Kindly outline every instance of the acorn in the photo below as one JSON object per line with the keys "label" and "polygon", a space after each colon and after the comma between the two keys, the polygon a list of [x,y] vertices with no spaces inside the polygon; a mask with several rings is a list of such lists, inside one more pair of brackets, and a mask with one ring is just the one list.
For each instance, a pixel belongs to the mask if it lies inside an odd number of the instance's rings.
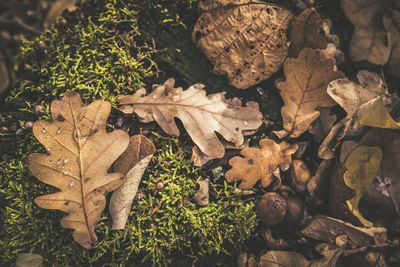
{"label": "acorn", "polygon": [[294,189],[298,192],[305,192],[307,188],[307,183],[310,179],[311,178],[311,174],[308,168],[305,163],[301,160],[293,160],[291,167],[290,165],[289,173],[290,181]]}
{"label": "acorn", "polygon": [[24,123],[24,127],[27,129],[31,129],[33,126],[33,122],[31,121],[27,121]]}
{"label": "acorn", "polygon": [[295,195],[290,194],[285,198],[287,206],[284,222],[291,226],[294,225],[299,222],[304,212],[305,204],[302,200],[302,199]]}
{"label": "acorn", "polygon": [[259,215],[260,215],[262,224],[266,226],[273,226],[277,224],[283,220],[285,216],[286,212],[287,206],[285,199],[279,194],[275,192],[266,192],[262,197],[258,203],[257,208]]}
{"label": "acorn", "polygon": [[40,105],[36,105],[34,111],[36,115],[37,115],[45,113],[45,109],[44,106]]}
{"label": "acorn", "polygon": [[158,182],[156,185],[157,190],[162,190],[164,188],[164,184],[162,182]]}

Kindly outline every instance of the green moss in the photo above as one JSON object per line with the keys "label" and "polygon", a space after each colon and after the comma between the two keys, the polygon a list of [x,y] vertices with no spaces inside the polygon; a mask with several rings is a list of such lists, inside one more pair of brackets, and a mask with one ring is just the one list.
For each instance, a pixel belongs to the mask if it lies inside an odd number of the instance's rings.
{"label": "green moss", "polygon": [[[232,266],[234,255],[251,236],[258,223],[253,200],[241,198],[232,194],[234,186],[226,184],[223,177],[193,166],[190,160],[192,142],[186,139],[158,136],[157,152],[144,177],[139,189],[145,197],[134,204],[128,223],[124,230],[111,231],[111,221],[107,207],[95,229],[100,241],[97,248],[86,250],[72,239],[72,230],[61,228],[59,221],[65,214],[59,211],[39,209],[33,202],[34,197],[54,192],[55,188],[39,182],[27,169],[25,159],[31,153],[44,151],[31,132],[23,127],[24,121],[33,119],[33,106],[39,104],[45,105],[47,112],[40,118],[49,119],[49,105],[53,99],[59,99],[69,90],[77,90],[87,104],[95,99],[104,99],[114,103],[119,95],[131,94],[139,88],[156,80],[158,68],[156,43],[139,28],[138,19],[152,14],[164,25],[179,25],[182,29],[186,23],[183,18],[186,11],[194,9],[192,0],[172,1],[162,1],[90,0],[79,11],[65,16],[68,24],[59,23],[32,41],[25,41],[21,48],[20,63],[15,72],[21,80],[18,85],[7,98],[8,105],[18,109],[20,129],[16,139],[16,151],[1,151],[8,155],[9,159],[0,163],[0,222],[3,226],[0,231],[0,252],[2,265],[12,265],[17,255],[24,252],[33,252],[43,255],[48,266],[134,266],[167,265],[190,266],[193,261],[205,266],[225,265]],[[211,204],[205,207],[197,207],[191,199],[197,190],[197,179],[211,179]],[[159,191],[154,186],[161,180],[165,187]],[[38,46],[39,39],[46,44],[46,52]]]}

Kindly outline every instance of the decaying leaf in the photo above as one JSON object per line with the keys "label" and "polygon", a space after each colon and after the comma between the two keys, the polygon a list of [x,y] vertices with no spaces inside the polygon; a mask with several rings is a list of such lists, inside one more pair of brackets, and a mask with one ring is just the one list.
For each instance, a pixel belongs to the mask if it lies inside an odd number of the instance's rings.
{"label": "decaying leaf", "polygon": [[42,256],[38,254],[23,253],[18,255],[15,263],[15,267],[43,267],[43,258]]}
{"label": "decaying leaf", "polygon": [[214,66],[214,73],[221,75],[227,75],[232,85],[240,89],[245,89],[260,82],[279,70],[287,55],[288,51],[288,44],[286,35],[286,31],[289,24],[294,17],[291,11],[277,5],[257,0],[233,0],[229,1],[223,0],[206,0],[199,3],[199,9],[203,12],[196,23],[192,34],[192,38],[195,45],[201,49]]}
{"label": "decaying leaf", "polygon": [[319,205],[322,204],[323,200],[328,192],[330,174],[331,172],[333,163],[332,160],[323,160],[319,166],[314,176],[313,175],[307,184],[307,190],[309,193],[315,205]]}
{"label": "decaying leaf", "polygon": [[129,137],[127,133],[117,130],[110,133],[106,133],[106,122],[111,109],[110,103],[98,100],[85,107],[78,93],[72,92],[67,92],[62,101],[54,100],[51,105],[51,114],[54,122],[40,121],[34,123],[33,132],[38,141],[46,148],[47,153],[34,153],[29,155],[27,163],[30,171],[42,182],[56,187],[62,191],[38,197],[34,201],[39,207],[47,209],[58,209],[69,214],[60,220],[62,227],[74,229],[73,238],[84,247],[88,249],[97,244],[97,238],[94,231],[95,227],[106,204],[105,195],[119,187],[124,181],[123,173],[107,173],[110,166],[124,151],[129,143]]}
{"label": "decaying leaf", "polygon": [[290,251],[283,251],[271,250],[264,254],[260,258],[259,267],[287,267],[291,266],[302,267],[335,267],[338,259],[341,254],[342,254],[343,250],[342,248],[336,246],[325,244],[320,244],[316,246],[316,250],[322,255],[324,256],[323,258],[309,261],[305,259],[302,255],[296,252]]}
{"label": "decaying leaf", "polygon": [[62,15],[63,11],[66,9],[70,12],[71,12],[77,9],[77,8],[76,4],[77,0],[56,0],[53,4],[52,2],[50,9],[47,14],[44,23],[43,23],[45,28],[48,28],[50,24],[51,24],[56,21],[57,18]]}
{"label": "decaying leaf", "polygon": [[347,238],[346,242],[348,246],[353,248],[357,247],[366,246],[379,243],[382,243],[386,241],[386,229],[382,227],[373,227],[369,228],[357,227],[349,223],[342,221],[338,219],[325,216],[320,216],[318,215],[313,217],[309,225],[304,229],[301,232],[308,237],[321,241],[330,243],[335,244],[338,237],[344,234]]}
{"label": "decaying leaf", "polygon": [[357,73],[358,83],[345,79],[338,79],[331,82],[328,86],[327,91],[331,98],[337,102],[347,113],[347,116],[344,118],[333,127],[321,145],[318,152],[320,157],[324,159],[329,159],[334,157],[334,152],[341,140],[351,132],[357,132],[356,126],[358,125],[358,121],[355,117],[355,115],[362,104],[366,103],[379,96],[388,96],[387,87],[384,81],[375,73],[370,72],[366,70],[362,70]]}
{"label": "decaying leaf", "polygon": [[392,46],[392,50],[388,64],[390,72],[394,75],[398,77],[400,77],[400,12],[395,10],[394,9],[391,13],[391,18],[387,15],[383,17],[383,20],[384,26],[386,30],[390,35],[390,39]]}
{"label": "decaying leaf", "polygon": [[399,166],[400,158],[400,136],[393,132],[387,130],[377,129],[372,129],[362,138],[359,144],[360,145],[379,146],[383,152],[383,156],[379,170],[376,178],[383,183],[384,190],[386,189],[383,193],[391,198],[395,207],[397,214],[400,215],[400,164]]}
{"label": "decaying leaf", "polygon": [[358,206],[360,200],[362,196],[368,189],[371,184],[373,179],[378,172],[382,157],[382,151],[379,147],[375,146],[359,146],[350,153],[345,162],[345,166],[347,170],[344,174],[343,179],[346,185],[347,186],[355,191],[355,196],[349,200],[346,201],[346,203],[352,213],[359,219],[361,223],[368,227],[372,226],[372,223],[364,218],[359,211]]}
{"label": "decaying leaf", "polygon": [[322,30],[321,29],[323,21],[317,11],[313,8],[308,8],[303,11],[291,24],[290,34],[291,42],[289,49],[289,57],[297,57],[300,52],[303,48],[307,47],[315,49],[325,49],[327,46],[327,42]]}
{"label": "decaying leaf", "polygon": [[174,121],[174,118],[178,118],[182,121],[183,125],[193,141],[206,156],[213,158],[219,158],[223,157],[225,150],[224,146],[217,137],[216,132],[220,133],[222,137],[238,146],[244,143],[243,131],[257,129],[262,123],[263,116],[259,111],[246,107],[235,107],[229,108],[224,100],[224,93],[219,93],[207,96],[202,84],[194,84],[184,91],[180,87],[174,88],[175,79],[169,79],[162,85],[154,85],[154,89],[150,94],[146,96],[146,89],[139,89],[134,95],[129,96],[125,96],[119,99],[120,110],[125,113],[131,113],[135,112],[143,122],[150,122],[155,120],[166,133],[172,135],[179,136],[179,131],[177,126]]}
{"label": "decaying leaf", "polygon": [[126,150],[117,160],[114,165],[114,171],[124,173],[126,180],[124,184],[113,192],[109,205],[109,209],[113,222],[112,230],[115,230],[124,228],[130,212],[133,200],[136,194],[142,177],[152,157],[156,150],[153,143],[146,137],[142,135],[135,135],[131,137],[129,146]]}
{"label": "decaying leaf", "polygon": [[378,1],[374,0],[342,0],[341,3],[342,8],[346,16],[352,23],[355,27],[353,35],[351,39],[349,53],[350,51],[350,56],[353,61],[357,61],[366,60],[371,63],[381,65],[386,64],[390,56],[392,47],[389,34],[375,21],[379,21],[379,15],[387,8],[391,1],[385,0]]}
{"label": "decaying leaf", "polygon": [[318,111],[320,111],[320,116],[313,122],[308,130],[314,137],[314,140],[318,143],[319,143],[328,135],[337,119],[337,115],[331,113],[332,108],[328,107],[330,108],[322,108]]}
{"label": "decaying leaf", "polygon": [[200,187],[198,191],[196,193],[193,198],[195,202],[198,206],[207,206],[209,203],[209,180],[207,179],[196,182],[198,183]]}
{"label": "decaying leaf", "polygon": [[400,129],[400,122],[396,122],[389,113],[386,108],[382,97],[378,97],[360,106],[357,114],[359,122],[361,125],[379,128],[396,129]]}
{"label": "decaying leaf", "polygon": [[297,149],[297,145],[293,144],[292,145],[285,142],[278,144],[270,139],[262,139],[259,143],[261,148],[251,147],[242,149],[240,154],[244,157],[237,156],[230,159],[229,164],[233,167],[225,175],[228,182],[241,181],[239,188],[244,189],[249,189],[259,180],[261,180],[261,185],[265,187],[269,186],[274,181],[273,176],[274,171],[279,167],[285,172],[289,167],[291,162],[291,156]]}
{"label": "decaying leaf", "polygon": [[309,48],[304,48],[296,59],[292,58],[287,59],[284,65],[284,70],[286,81],[277,81],[276,86],[281,90],[281,94],[284,104],[281,110],[284,130],[292,137],[297,137],[308,129],[311,124],[320,114],[317,108],[334,106],[335,102],[330,98],[326,91],[328,84],[333,80],[344,77],[343,73],[339,71],[334,71],[335,63],[334,59],[327,57],[322,51]]}

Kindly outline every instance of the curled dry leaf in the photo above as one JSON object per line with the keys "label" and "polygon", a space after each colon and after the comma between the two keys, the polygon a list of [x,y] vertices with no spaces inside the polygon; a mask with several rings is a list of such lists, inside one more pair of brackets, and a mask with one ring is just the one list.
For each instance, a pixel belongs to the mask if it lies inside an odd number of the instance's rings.
{"label": "curled dry leaf", "polygon": [[198,191],[195,194],[193,198],[195,202],[198,206],[207,206],[209,203],[209,180],[207,179],[196,182],[198,183],[200,187]]}
{"label": "curled dry leaf", "polygon": [[155,120],[166,133],[172,135],[179,136],[179,131],[177,126],[174,121],[174,118],[178,118],[182,121],[183,125],[193,141],[205,155],[211,158],[219,158],[223,157],[225,150],[224,146],[218,138],[216,132],[220,133],[223,138],[239,147],[244,141],[243,131],[257,129],[262,123],[263,116],[259,111],[246,107],[236,107],[229,108],[224,100],[224,93],[219,93],[207,96],[203,84],[194,84],[184,91],[180,88],[174,88],[175,79],[170,78],[162,85],[154,85],[154,90],[150,94],[146,96],[146,89],[139,89],[134,95],[129,96],[125,96],[119,99],[120,110],[125,113],[131,113],[135,112],[143,122],[150,122]]}
{"label": "curled dry leaf", "polygon": [[125,151],[117,160],[114,165],[114,171],[124,173],[126,180],[123,185],[113,192],[109,205],[109,209],[113,222],[112,230],[115,230],[124,228],[130,212],[132,203],[138,189],[142,177],[152,157],[156,150],[153,143],[146,137],[142,135],[135,135],[131,137],[129,145]]}
{"label": "curled dry leaf", "polygon": [[308,181],[307,186],[307,190],[309,193],[311,197],[314,204],[318,206],[318,205],[322,204],[323,200],[327,194],[328,193],[329,181],[330,175],[332,170],[333,164],[332,160],[323,160],[319,166],[314,176]]}
{"label": "curled dry leaf", "polygon": [[322,108],[318,111],[320,111],[320,116],[313,122],[308,130],[314,137],[314,140],[318,143],[319,143],[328,135],[337,119],[337,118],[336,114],[331,114],[331,112],[332,108],[330,107],[328,108]]}
{"label": "curled dry leaf", "polygon": [[313,8],[308,8],[303,11],[291,24],[290,35],[291,43],[289,49],[289,57],[297,57],[300,52],[303,48],[307,47],[315,49],[325,49],[327,46],[327,42],[325,37],[321,28],[323,21],[317,11]]}
{"label": "curled dry leaf", "polygon": [[296,159],[292,162],[292,163],[289,170],[289,175],[290,181],[294,189],[298,192],[305,192],[307,183],[311,177],[311,174],[307,166],[304,161]]}
{"label": "curled dry leaf", "polygon": [[360,125],[373,127],[378,128],[396,129],[400,129],[400,122],[396,122],[391,116],[385,106],[384,101],[382,97],[377,97],[366,103],[360,106],[357,114]]}
{"label": "curled dry leaf", "polygon": [[339,257],[342,253],[343,249],[336,246],[325,244],[320,244],[316,246],[316,250],[322,255],[324,256],[323,258],[310,261],[306,259],[300,254],[296,252],[290,251],[283,251],[271,250],[261,256],[259,262],[259,267],[280,267],[284,266],[309,267],[335,267]]}
{"label": "curled dry leaf", "polygon": [[313,217],[309,225],[304,229],[300,232],[310,238],[316,239],[317,240],[334,244],[336,243],[338,237],[344,235],[347,237],[347,245],[353,248],[375,244],[382,243],[386,241],[386,229],[382,227],[373,227],[369,228],[357,227],[349,223],[342,221],[338,219],[325,216],[318,215]]}
{"label": "curled dry leaf", "polygon": [[304,48],[296,59],[292,58],[287,59],[284,65],[285,81],[277,81],[276,86],[281,90],[281,94],[284,104],[281,110],[284,129],[290,137],[298,137],[307,130],[313,121],[319,117],[320,113],[317,108],[334,106],[335,102],[330,98],[326,91],[328,84],[333,80],[344,77],[343,73],[339,71],[334,71],[335,63],[334,59],[328,58],[322,51],[309,48]]}
{"label": "curled dry leaf", "polygon": [[232,85],[240,89],[245,89],[266,79],[279,70],[287,55],[288,51],[288,44],[286,35],[286,31],[289,24],[294,17],[291,11],[277,5],[257,0],[241,0],[235,1],[207,0],[200,2],[199,7],[203,12],[196,23],[192,34],[192,38],[195,45],[201,49],[214,66],[214,73],[221,75],[227,75]]}
{"label": "curled dry leaf", "polygon": [[358,125],[358,120],[354,117],[361,105],[370,101],[379,96],[388,96],[387,87],[384,81],[375,73],[370,72],[366,70],[362,70],[357,73],[358,83],[345,79],[338,79],[331,82],[328,86],[327,91],[331,98],[337,102],[346,112],[347,116],[337,123],[331,130],[321,145],[318,152],[319,156],[324,159],[328,159],[333,158],[335,154],[334,152],[341,140],[352,132],[357,132],[356,126]]}
{"label": "curled dry leaf", "polygon": [[127,133],[117,130],[110,133],[106,133],[106,122],[111,109],[110,103],[98,100],[85,107],[78,93],[72,92],[67,92],[62,101],[54,100],[51,105],[51,114],[54,122],[41,121],[35,122],[33,128],[33,133],[40,143],[45,146],[47,153],[34,153],[29,155],[27,163],[30,171],[42,182],[56,187],[62,191],[35,198],[35,202],[39,207],[47,209],[58,209],[69,214],[60,220],[62,227],[74,229],[73,238],[84,247],[88,249],[97,244],[97,239],[94,229],[106,204],[105,195],[119,187],[124,181],[123,173],[108,173],[108,170],[114,161],[122,154],[129,144],[129,137]]}
{"label": "curled dry leaf", "polygon": [[230,159],[229,164],[233,167],[225,175],[228,182],[241,181],[239,188],[244,189],[249,189],[259,180],[261,180],[261,185],[265,187],[269,186],[274,181],[273,174],[276,169],[282,165],[281,169],[287,170],[291,162],[291,155],[297,151],[297,145],[293,144],[292,145],[285,142],[278,144],[270,139],[262,139],[259,143],[261,148],[251,147],[242,149],[240,154],[244,157],[237,156]]}
{"label": "curled dry leaf", "polygon": [[383,0],[379,1],[373,0],[342,0],[341,3],[342,8],[346,16],[352,23],[355,27],[350,43],[350,50],[349,48],[350,58],[354,61],[366,60],[371,63],[381,65],[386,64],[390,56],[392,47],[389,34],[375,21],[379,21],[379,16],[389,6],[390,2],[389,0]]}
{"label": "curled dry leaf", "polygon": [[63,11],[66,9],[70,12],[71,12],[77,9],[77,8],[76,4],[77,0],[56,0],[53,4],[52,2],[50,9],[47,14],[44,23],[44,27],[48,29],[49,25],[56,21],[57,18],[62,15]]}
{"label": "curled dry leaf", "polygon": [[346,185],[347,186],[355,191],[355,195],[350,199],[346,201],[346,203],[351,212],[359,219],[362,224],[369,227],[372,226],[372,222],[365,219],[359,211],[358,207],[360,199],[363,195],[368,189],[371,184],[373,179],[378,172],[382,157],[382,151],[379,147],[375,146],[359,146],[350,153],[345,162],[346,171],[344,174],[343,179]]}

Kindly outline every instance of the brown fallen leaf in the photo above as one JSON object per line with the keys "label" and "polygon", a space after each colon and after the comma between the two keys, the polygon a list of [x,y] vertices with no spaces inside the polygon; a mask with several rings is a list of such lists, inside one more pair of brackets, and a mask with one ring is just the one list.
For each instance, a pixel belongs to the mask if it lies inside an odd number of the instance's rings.
{"label": "brown fallen leaf", "polygon": [[362,70],[357,73],[358,83],[345,79],[337,79],[328,84],[327,93],[346,111],[347,116],[333,126],[331,130],[320,146],[318,152],[319,157],[325,159],[332,159],[335,155],[335,151],[343,138],[353,133],[355,133],[359,130],[358,124],[359,120],[355,116],[361,105],[379,96],[388,96],[388,93],[386,83],[375,73],[370,72],[366,70]]}
{"label": "brown fallen leaf", "polygon": [[400,129],[400,122],[396,122],[392,117],[386,108],[383,97],[377,97],[360,106],[360,107],[357,113],[358,118],[360,125],[373,127],[377,128],[396,129]]}
{"label": "brown fallen leaf", "polygon": [[345,235],[347,238],[347,245],[353,248],[375,244],[382,243],[386,241],[386,229],[383,227],[373,227],[369,228],[357,227],[349,223],[342,221],[338,219],[325,216],[318,215],[313,217],[309,225],[304,229],[300,232],[310,238],[329,243],[335,244],[338,236]]}
{"label": "brown fallen leaf", "polygon": [[379,146],[383,152],[383,156],[379,170],[377,175],[377,179],[384,183],[383,188],[384,191],[382,193],[388,196],[392,199],[394,205],[397,213],[400,217],[400,164],[399,166],[400,158],[400,135],[393,132],[387,130],[377,129],[372,129],[362,138],[359,144],[360,145]]}
{"label": "brown fallen leaf", "polygon": [[290,35],[291,43],[289,49],[289,57],[297,57],[302,49],[306,47],[317,49],[325,49],[327,46],[327,42],[325,37],[321,28],[323,21],[317,11],[313,8],[308,8],[303,11],[291,24]]}
{"label": "brown fallen leaf", "polygon": [[240,89],[246,89],[266,79],[279,70],[287,55],[288,51],[288,44],[286,35],[286,31],[289,24],[294,17],[291,11],[277,5],[257,0],[241,0],[221,1],[207,0],[199,3],[199,9],[203,11],[196,23],[192,34],[192,38],[195,45],[201,49],[214,66],[214,73],[221,75],[227,75],[232,85]]}
{"label": "brown fallen leaf", "polygon": [[265,187],[269,186],[274,181],[273,174],[275,170],[279,167],[285,171],[289,168],[291,161],[291,156],[297,149],[297,145],[289,144],[285,142],[278,144],[270,139],[262,139],[259,143],[261,148],[251,147],[242,149],[240,154],[244,157],[237,156],[230,159],[229,164],[233,167],[224,174],[228,182],[241,181],[239,188],[244,189],[249,189],[259,180],[261,180],[261,186]]}
{"label": "brown fallen leaf", "polygon": [[292,58],[287,59],[284,65],[285,81],[276,81],[276,87],[280,89],[284,105],[281,110],[284,129],[289,136],[294,138],[299,136],[307,130],[313,121],[319,117],[320,113],[316,108],[331,107],[337,104],[329,97],[326,91],[328,84],[333,80],[344,77],[343,73],[339,71],[334,71],[335,63],[334,59],[327,57],[322,51],[309,48],[304,48],[296,59]]}
{"label": "brown fallen leaf", "polygon": [[329,180],[333,165],[333,164],[332,160],[323,160],[320,164],[314,176],[311,177],[307,184],[307,190],[309,193],[311,197],[312,202],[317,206],[322,204],[325,198],[325,197],[329,191],[328,189],[329,185]]}
{"label": "brown fallen leaf", "polygon": [[109,205],[109,209],[113,224],[112,229],[115,230],[124,228],[130,212],[133,200],[136,194],[142,177],[152,157],[156,150],[153,143],[146,137],[142,135],[135,135],[131,137],[129,145],[125,151],[116,161],[114,165],[114,171],[124,173],[126,180],[118,189],[113,192]]}
{"label": "brown fallen leaf", "polygon": [[350,42],[350,58],[354,61],[366,60],[371,63],[379,65],[383,65],[386,64],[390,56],[392,47],[389,34],[375,21],[379,21],[378,17],[387,9],[391,2],[387,0],[375,1],[377,0],[342,0],[341,3],[342,8],[346,16],[352,23],[355,27],[353,35]]}
{"label": "brown fallen leaf", "polygon": [[15,263],[15,267],[43,267],[43,258],[42,256],[38,254],[22,253],[18,255]]}
{"label": "brown fallen leaf", "polygon": [[335,267],[339,256],[343,253],[343,249],[339,247],[322,243],[316,246],[316,250],[325,257],[320,259],[310,260],[310,261],[306,259],[299,253],[291,251],[283,251],[271,250],[262,255],[259,260],[259,267],[287,267],[291,266],[302,267]]}
{"label": "brown fallen leaf", "polygon": [[77,0],[57,0],[53,3],[52,3],[44,21],[43,26],[44,24],[44,28],[48,28],[50,24],[54,23],[58,17],[62,15],[63,11],[66,9],[70,12],[71,12],[77,9],[77,8],[76,4]]}
{"label": "brown fallen leaf", "polygon": [[47,209],[58,209],[69,214],[60,220],[62,227],[74,229],[73,238],[84,247],[88,249],[97,244],[97,238],[94,229],[106,204],[105,195],[119,187],[124,181],[123,173],[108,173],[108,170],[114,161],[122,154],[129,144],[129,137],[127,133],[117,130],[110,133],[106,133],[106,122],[111,109],[110,103],[98,100],[85,107],[78,93],[71,92],[66,93],[62,101],[54,100],[51,105],[51,114],[54,122],[42,121],[34,122],[33,133],[38,140],[46,149],[48,153],[33,153],[28,156],[27,164],[30,171],[42,182],[56,187],[62,191],[51,194],[37,197],[34,201],[39,207]]}
{"label": "brown fallen leaf", "polygon": [[154,85],[154,89],[150,94],[146,96],[146,89],[139,89],[134,95],[129,96],[125,96],[119,99],[120,110],[125,113],[131,113],[135,112],[143,122],[150,122],[155,120],[166,133],[172,135],[179,136],[179,131],[177,126],[174,121],[174,118],[179,118],[182,122],[186,130],[193,141],[206,156],[213,158],[222,158],[225,152],[225,148],[218,138],[216,132],[220,133],[223,138],[239,147],[244,142],[243,131],[257,129],[262,123],[263,116],[259,111],[246,107],[236,107],[228,108],[227,104],[224,100],[224,93],[219,93],[207,96],[203,84],[194,84],[184,91],[180,87],[174,88],[175,79],[170,78],[162,85]]}
{"label": "brown fallen leaf", "polygon": [[314,139],[317,143],[321,143],[324,138],[328,135],[337,119],[337,118],[336,114],[331,113],[332,108],[330,107],[328,108],[323,108],[319,109],[320,113],[320,116],[313,122],[308,130],[314,137]]}
{"label": "brown fallen leaf", "polygon": [[389,69],[392,74],[398,77],[400,77],[400,12],[392,9],[390,18],[387,14],[383,18],[383,20],[384,26],[386,30],[390,35],[390,39],[392,46],[392,50],[388,64]]}
{"label": "brown fallen leaf", "polygon": [[195,202],[198,206],[207,206],[209,203],[209,180],[207,179],[196,182],[198,183],[200,187],[198,191],[195,194],[193,198]]}

